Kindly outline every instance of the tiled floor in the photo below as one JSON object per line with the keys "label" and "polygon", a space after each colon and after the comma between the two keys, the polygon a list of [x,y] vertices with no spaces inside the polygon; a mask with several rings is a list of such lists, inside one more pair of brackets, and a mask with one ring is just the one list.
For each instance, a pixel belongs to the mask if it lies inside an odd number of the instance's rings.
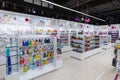
{"label": "tiled floor", "polygon": [[100,53],[84,60],[82,61],[72,58],[70,56],[72,52],[72,51],[62,54],[63,58],[63,68],[60,69],[49,73],[41,76],[33,80],[114,80],[115,74],[116,76],[116,72],[115,70],[111,65],[112,60],[113,56],[113,54],[112,56],[113,50],[111,49],[108,50],[104,50]]}

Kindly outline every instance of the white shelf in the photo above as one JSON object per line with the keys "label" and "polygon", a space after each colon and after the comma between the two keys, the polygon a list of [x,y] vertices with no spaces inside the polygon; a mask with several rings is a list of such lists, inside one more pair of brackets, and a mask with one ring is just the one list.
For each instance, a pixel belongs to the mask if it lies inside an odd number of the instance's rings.
{"label": "white shelf", "polygon": [[62,53],[68,51],[72,50],[73,49],[67,46],[64,46],[62,49]]}
{"label": "white shelf", "polygon": [[[30,80],[34,78],[44,74],[52,71],[56,69],[56,67],[51,64],[47,64],[49,65],[46,65],[42,68],[44,69],[39,70],[35,69],[37,70],[29,70],[27,73],[20,76],[20,80]],[[12,79],[11,78],[11,80],[12,80]]]}
{"label": "white shelf", "polygon": [[94,55],[101,52],[103,50],[101,48],[97,48],[83,53],[75,52],[72,53],[71,57],[76,58],[81,60],[85,60],[84,59]]}
{"label": "white shelf", "polygon": [[111,45],[113,44],[109,43],[106,45],[101,45],[101,48],[104,49],[109,49],[113,46]]}

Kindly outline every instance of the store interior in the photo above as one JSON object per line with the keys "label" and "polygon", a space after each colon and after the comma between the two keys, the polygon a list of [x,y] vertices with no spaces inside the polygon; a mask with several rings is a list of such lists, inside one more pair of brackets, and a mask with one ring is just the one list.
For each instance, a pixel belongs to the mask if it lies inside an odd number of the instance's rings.
{"label": "store interior", "polygon": [[120,24],[119,15],[120,9],[119,0],[106,0],[105,2],[100,0],[96,1],[97,0],[85,0],[87,1],[79,0],[70,0],[66,1],[56,0],[15,0],[17,1],[11,0],[9,1],[5,0],[0,1],[1,6],[0,15],[0,71],[1,77],[0,75],[0,80],[119,80],[120,78]]}

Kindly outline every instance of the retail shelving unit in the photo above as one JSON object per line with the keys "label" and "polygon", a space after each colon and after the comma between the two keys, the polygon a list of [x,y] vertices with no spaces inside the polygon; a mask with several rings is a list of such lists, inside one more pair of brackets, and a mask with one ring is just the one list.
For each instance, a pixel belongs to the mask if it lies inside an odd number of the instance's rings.
{"label": "retail shelving unit", "polygon": [[30,36],[26,35],[28,36],[20,36],[19,39],[18,43],[19,53],[19,71],[21,75],[20,78],[20,80],[29,80],[41,75],[47,73],[56,69],[57,69],[56,64],[57,57],[56,50],[56,38],[51,38],[48,36],[38,36],[34,35],[36,36],[32,35]]}
{"label": "retail shelving unit", "polygon": [[54,37],[58,37],[58,30],[56,24],[57,24],[57,20],[43,17],[35,17],[34,20],[34,31],[36,35],[49,35]]}
{"label": "retail shelving unit", "polygon": [[60,33],[60,40],[62,45],[64,46],[68,46],[69,45],[68,43],[69,41],[69,37],[68,39],[69,36],[68,31],[64,31],[66,32],[63,31],[61,32]]}
{"label": "retail shelving unit", "polygon": [[18,38],[17,34],[13,34],[15,35],[7,35],[6,44],[7,44],[6,47],[6,56],[7,60],[6,65],[6,72],[7,76],[11,75],[17,72],[18,72]]}
{"label": "retail shelving unit", "polygon": [[77,30],[78,26],[77,24],[73,22],[69,22],[69,29],[70,33],[69,31],[70,37],[70,48],[71,46],[72,42],[74,39],[75,41],[78,35],[78,28]]}
{"label": "retail shelving unit", "polygon": [[111,42],[111,36],[109,35],[100,35],[100,46],[104,49],[108,49],[112,47]]}
{"label": "retail shelving unit", "polygon": [[100,44],[99,37],[100,36],[78,36],[78,39],[73,41],[72,43],[73,51],[74,51],[72,55],[72,57],[77,58],[82,60],[93,55],[98,53],[101,52]]}
{"label": "retail shelving unit", "polygon": [[70,44],[69,39],[70,41],[69,36],[70,36],[69,31],[69,22],[64,20],[59,20],[59,26],[58,30],[60,42],[61,42],[62,48],[61,47],[62,52],[65,52],[71,50],[70,46],[68,45]]}
{"label": "retail shelving unit", "polygon": [[107,34],[111,35],[111,42],[114,43],[115,43],[115,42],[119,37],[119,31],[118,30],[114,31],[116,30],[112,31],[108,31],[110,32]]}
{"label": "retail shelving unit", "polygon": [[[58,20],[47,18],[40,17],[26,14],[22,14],[13,12],[5,11],[0,10],[1,14],[0,12],[0,33],[3,32],[6,34],[6,39],[4,40],[5,44],[4,44],[6,48],[6,52],[4,52],[5,59],[4,60],[2,54],[0,57],[2,56],[2,58],[0,58],[0,66],[0,70],[1,74],[0,79],[4,77],[5,79],[6,80],[28,80],[38,76],[49,72],[53,70],[58,69],[62,67],[62,59],[60,55],[57,55],[56,49],[57,47],[56,36],[57,38],[57,30],[58,30],[56,26]],[[29,41],[29,38],[41,39],[45,38],[50,39],[52,39],[54,43],[53,42],[54,50],[54,57],[49,60],[48,61],[48,56],[53,56],[52,53],[53,52],[49,53],[48,54],[48,50],[47,50],[46,54],[47,57],[45,58],[42,57],[44,53],[40,53],[42,54],[40,56],[39,55],[37,52],[38,55],[31,55],[35,58],[34,60],[35,63],[31,65],[28,64],[22,66],[21,63],[24,62],[27,63],[28,60],[33,60],[32,57],[27,57],[32,54],[25,55],[21,56],[24,57],[21,59],[20,51],[21,49],[25,50],[28,48],[30,48],[31,50],[36,47],[31,46],[32,48],[32,49],[28,46],[24,46],[20,48],[20,44],[19,46],[18,43],[20,40],[25,40],[25,44],[28,39]],[[43,28],[44,27],[46,30],[45,34],[39,34],[39,29],[38,31],[38,34],[36,34],[36,32],[39,27]],[[40,60],[41,64],[37,63],[37,62],[35,59],[39,59],[39,56],[40,58]],[[39,26],[44,23],[42,20],[45,20],[45,28],[44,26]],[[48,47],[43,43],[42,45],[47,47],[47,49],[49,48]],[[35,37],[31,36],[34,34]],[[4,67],[2,66],[1,65],[3,65],[3,62],[4,64]],[[40,67],[35,67],[38,66],[40,65]],[[0,36],[0,40],[2,39]],[[12,34],[14,33],[15,35]],[[1,44],[2,46],[2,41]],[[38,45],[37,47],[39,47]],[[29,65],[29,67],[27,66]],[[18,39],[18,42],[17,41]],[[34,41],[33,42],[34,44]],[[50,46],[49,47],[50,49]],[[30,53],[30,50],[29,51]],[[22,60],[23,58],[23,61]],[[5,64],[4,62],[5,61]]]}

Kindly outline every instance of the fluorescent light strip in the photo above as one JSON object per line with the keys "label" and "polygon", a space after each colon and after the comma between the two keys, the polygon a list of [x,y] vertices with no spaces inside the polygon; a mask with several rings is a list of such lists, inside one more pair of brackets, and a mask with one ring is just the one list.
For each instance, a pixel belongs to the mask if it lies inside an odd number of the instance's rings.
{"label": "fluorescent light strip", "polygon": [[95,17],[91,15],[78,11],[70,8],[65,7],[60,5],[46,0],[42,0],[42,1],[53,5],[56,6],[69,10],[83,15],[88,16],[95,19],[105,22],[106,22],[106,21],[97,17]]}

